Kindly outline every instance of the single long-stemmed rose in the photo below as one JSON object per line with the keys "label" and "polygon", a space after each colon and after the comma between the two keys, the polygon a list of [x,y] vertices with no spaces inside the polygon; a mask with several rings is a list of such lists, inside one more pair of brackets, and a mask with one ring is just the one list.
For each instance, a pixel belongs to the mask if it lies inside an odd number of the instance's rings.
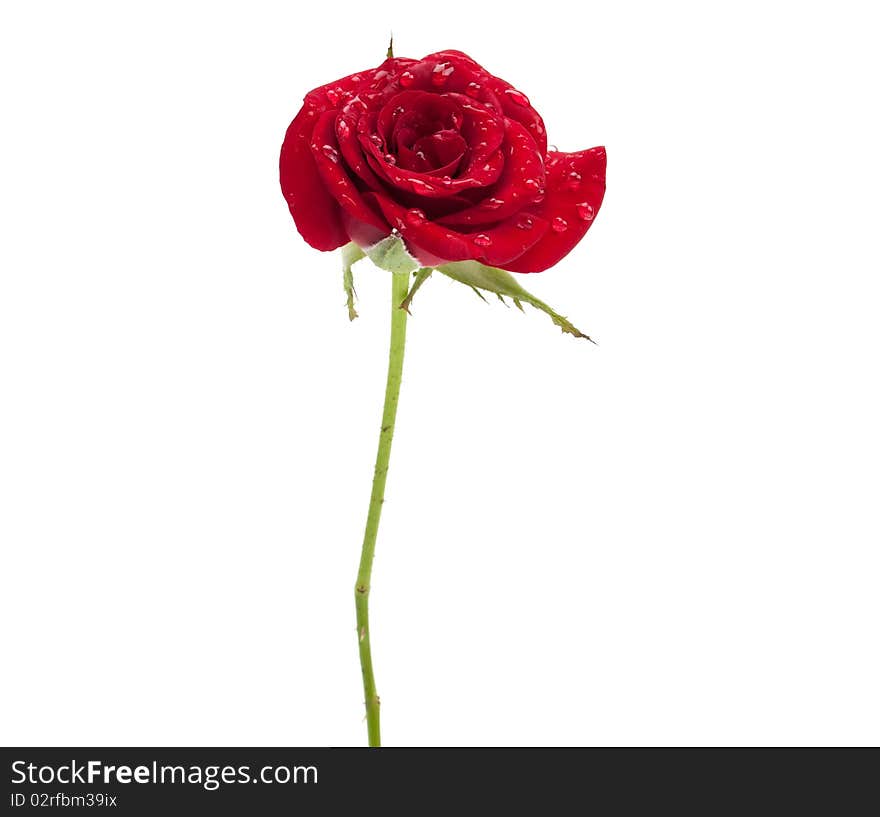
{"label": "single long-stemmed rose", "polygon": [[364,686],[369,745],[380,746],[379,705],[371,658],[368,607],[372,563],[382,506],[402,373],[407,316],[412,297],[434,270],[475,289],[510,298],[521,310],[524,302],[548,314],[564,332],[587,338],[573,324],[523,288],[509,272],[526,273],[544,271],[568,254],[592,225],[605,193],[606,153],[602,146],[568,154],[548,147],[544,123],[524,93],[490,73],[460,51],[441,51],[419,60],[392,57],[390,48],[388,58],[376,68],[354,74],[311,91],[286,133],[280,156],[280,185],[299,232],[310,245],[323,252],[343,248],[343,278],[350,318],[355,318],[352,265],[365,256],[392,273],[391,334],[388,374],[377,457],[362,552],[355,588],[358,639]]}

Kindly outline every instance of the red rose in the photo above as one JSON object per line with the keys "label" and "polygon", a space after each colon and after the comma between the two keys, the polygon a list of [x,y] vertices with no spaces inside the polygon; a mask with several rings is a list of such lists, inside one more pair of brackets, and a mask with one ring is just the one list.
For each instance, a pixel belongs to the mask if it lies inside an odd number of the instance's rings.
{"label": "red rose", "polygon": [[419,61],[392,57],[375,69],[354,74],[310,92],[287,131],[280,155],[280,185],[302,238],[318,250],[330,251],[352,241],[366,248],[397,229],[413,255],[426,267],[452,261],[473,260],[514,272],[536,272],[552,267],[585,235],[601,205],[605,188],[606,154],[602,147],[571,153],[548,150],[544,123],[525,95],[457,51],[441,51]]}

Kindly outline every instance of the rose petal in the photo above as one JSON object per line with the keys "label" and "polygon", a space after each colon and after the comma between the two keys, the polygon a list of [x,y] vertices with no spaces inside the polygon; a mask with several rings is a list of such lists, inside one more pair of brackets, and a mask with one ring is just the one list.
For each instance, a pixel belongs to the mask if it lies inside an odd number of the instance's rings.
{"label": "rose petal", "polygon": [[463,120],[460,131],[471,151],[469,166],[473,166],[482,161],[499,147],[504,139],[505,131],[505,122],[504,117],[488,109],[481,104],[466,96],[455,94],[447,95],[459,104],[463,116]]}
{"label": "rose petal", "polygon": [[358,220],[379,228],[385,228],[385,221],[366,204],[361,194],[348,175],[348,168],[342,161],[336,134],[336,124],[340,114],[334,109],[321,115],[312,134],[311,148],[316,165],[327,189],[345,211]]}
{"label": "rose petal", "polygon": [[475,260],[494,266],[502,266],[517,258],[539,241],[549,228],[549,222],[537,216],[529,216],[528,226],[521,226],[517,220],[511,219],[499,225],[473,233],[464,233],[429,220],[424,221],[408,219],[407,209],[383,194],[366,193],[365,198],[374,200],[382,210],[387,220],[398,229],[411,251],[423,265],[430,266],[450,261]]}
{"label": "rose petal", "polygon": [[484,225],[503,220],[526,208],[531,208],[535,196],[545,188],[545,171],[543,159],[531,136],[521,124],[507,119],[507,128],[503,148],[505,161],[503,172],[497,184],[485,192],[485,197],[476,205],[439,219],[440,223],[451,226]]}
{"label": "rose petal", "polygon": [[405,59],[390,59],[373,69],[356,73],[315,89],[306,95],[303,106],[287,130],[279,157],[279,175],[281,188],[296,226],[305,241],[316,249],[324,251],[334,250],[348,242],[348,237],[338,203],[325,187],[316,165],[310,145],[314,126],[325,111],[341,106],[351,105],[353,100],[384,83],[387,77],[398,75],[415,61]]}
{"label": "rose petal", "polygon": [[380,186],[380,181],[367,164],[362,147],[357,134],[358,120],[350,115],[341,114],[336,124],[336,135],[343,158],[352,171],[368,185],[372,190]]}
{"label": "rose petal", "polygon": [[329,194],[315,163],[310,145],[310,137],[321,110],[306,104],[289,126],[281,150],[279,167],[281,188],[296,226],[305,241],[317,250],[328,251],[333,250],[347,243],[348,239],[336,200]]}
{"label": "rose petal", "polygon": [[454,52],[438,52],[408,66],[406,70],[409,74],[406,86],[408,90],[419,90],[431,92],[435,94],[449,92],[463,93],[471,82],[480,82],[487,74],[477,63],[465,55]]}
{"label": "rose petal", "polygon": [[376,124],[376,132],[389,144],[396,147],[394,136],[394,128],[410,126],[419,131],[419,126],[425,127],[428,122],[435,120],[442,125],[442,129],[457,129],[456,122],[460,125],[462,118],[462,114],[458,104],[445,96],[424,91],[402,91],[389,98],[379,112]]}
{"label": "rose petal", "polygon": [[547,159],[547,192],[545,201],[528,209],[530,213],[550,223],[551,227],[538,243],[519,257],[502,265],[508,271],[525,273],[542,271],[554,265],[570,252],[587,232],[600,208],[605,193],[606,155],[604,147],[596,147],[587,150],[573,153],[549,152]]}
{"label": "rose petal", "polygon": [[[489,156],[478,166],[470,170],[467,177],[442,179],[433,173],[424,173],[398,166],[389,162],[387,155],[372,140],[373,133],[359,133],[359,139],[370,168],[378,176],[392,186],[427,198],[438,199],[454,196],[464,191],[493,184],[499,178],[505,161],[502,154],[499,150]],[[363,128],[363,118],[359,126],[359,131]]]}
{"label": "rose petal", "polygon": [[434,175],[453,175],[467,148],[467,143],[457,131],[444,130],[420,138],[413,146],[413,151],[417,153],[421,152],[425,154]]}
{"label": "rose petal", "polygon": [[508,117],[521,123],[533,137],[541,153],[546,155],[547,149],[547,141],[546,130],[541,116],[528,104],[522,104],[522,100],[528,99],[523,94],[515,89],[508,82],[496,77],[490,77],[488,83],[490,89],[500,103],[503,113]]}
{"label": "rose petal", "polygon": [[[488,103],[493,107],[498,106],[506,116],[520,122],[532,135],[542,154],[546,154],[547,150],[546,130],[542,118],[530,105],[523,105],[514,101],[518,96],[507,91],[517,91],[506,81],[490,74],[468,55],[454,50],[448,50],[435,53],[426,57],[414,66],[409,66],[407,70],[417,76],[417,81],[422,82],[423,64],[431,65],[446,61],[455,66],[457,73],[462,77],[466,76],[470,79],[467,84],[447,81],[443,90],[450,91],[463,92],[482,103]],[[467,87],[472,81],[478,88]]]}

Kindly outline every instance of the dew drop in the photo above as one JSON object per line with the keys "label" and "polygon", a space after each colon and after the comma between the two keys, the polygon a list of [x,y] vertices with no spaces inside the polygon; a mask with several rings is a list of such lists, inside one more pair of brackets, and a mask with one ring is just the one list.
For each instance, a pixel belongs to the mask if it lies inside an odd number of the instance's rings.
{"label": "dew drop", "polygon": [[419,226],[425,223],[426,219],[426,214],[420,209],[415,208],[407,211],[405,220],[407,224],[413,227]]}
{"label": "dew drop", "polygon": [[350,129],[348,123],[344,119],[340,119],[337,124],[337,131],[340,136],[344,138],[348,136]]}
{"label": "dew drop", "polygon": [[365,102],[358,95],[343,107],[343,113],[347,114],[356,110],[361,113],[365,112],[367,109]]}
{"label": "dew drop", "polygon": [[324,144],[321,149],[325,156],[333,162],[338,164],[339,156],[337,150],[328,144]]}
{"label": "dew drop", "polygon": [[387,164],[393,166],[397,164],[397,158],[391,154],[385,154],[384,159]]}
{"label": "dew drop", "polygon": [[482,204],[482,208],[488,210],[496,210],[504,205],[504,201],[498,198],[493,198],[486,199]]}
{"label": "dew drop", "polygon": [[388,76],[389,72],[385,70],[380,70],[373,75],[373,80],[382,80]]}
{"label": "dew drop", "polygon": [[338,105],[343,98],[343,93],[341,89],[337,88],[331,88],[326,90],[325,94],[330,104],[334,107]]}
{"label": "dew drop", "polygon": [[453,180],[450,175],[445,175],[440,178],[440,183],[445,187],[449,187],[453,184]]}
{"label": "dew drop", "polygon": [[488,246],[492,243],[492,239],[488,235],[484,234],[477,234],[472,240],[474,244],[480,247],[484,247]]}
{"label": "dew drop", "polygon": [[523,216],[516,222],[516,227],[522,230],[527,230],[532,228],[534,224],[533,219],[529,216]]}
{"label": "dew drop", "polygon": [[481,85],[475,82],[470,82],[466,88],[466,93],[469,97],[476,98],[479,94],[481,90]]}
{"label": "dew drop", "polygon": [[409,181],[410,185],[414,192],[427,195],[433,193],[435,190],[434,186],[420,179],[412,178]]}
{"label": "dew drop", "polygon": [[540,203],[545,198],[545,189],[540,182],[534,179],[528,179],[524,182],[524,186],[529,190],[532,195],[531,201],[534,203]]}
{"label": "dew drop", "polygon": [[433,70],[431,80],[433,85],[438,87],[444,85],[449,77],[454,71],[454,67],[447,62],[442,62],[437,64]]}
{"label": "dew drop", "polygon": [[412,72],[408,71],[404,71],[400,76],[399,82],[402,87],[406,88],[411,86],[415,81],[415,77]]}
{"label": "dew drop", "polygon": [[593,207],[587,202],[576,204],[576,208],[579,218],[585,221],[590,221],[594,218],[595,212]]}
{"label": "dew drop", "polygon": [[526,95],[519,91],[514,89],[506,89],[505,94],[516,104],[526,107],[530,106],[530,101]]}
{"label": "dew drop", "polygon": [[552,220],[551,226],[552,230],[557,233],[562,233],[566,231],[568,227],[568,224],[566,220],[560,217],[557,217]]}
{"label": "dew drop", "polygon": [[566,188],[570,190],[575,190],[579,188],[582,178],[580,174],[574,171],[572,171],[567,175],[565,183]]}
{"label": "dew drop", "polygon": [[380,148],[384,147],[384,143],[382,137],[375,133],[370,135],[370,141],[375,145]]}

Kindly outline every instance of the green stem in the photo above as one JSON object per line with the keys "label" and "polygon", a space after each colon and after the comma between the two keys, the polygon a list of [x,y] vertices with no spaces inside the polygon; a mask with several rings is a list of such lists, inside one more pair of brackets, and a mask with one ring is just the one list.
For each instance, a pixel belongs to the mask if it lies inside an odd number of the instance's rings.
{"label": "green stem", "polygon": [[405,344],[407,312],[399,307],[408,294],[409,275],[392,273],[391,332],[387,380],[380,435],[369,507],[355,591],[360,660],[363,678],[369,747],[380,747],[380,702],[377,694],[371,655],[371,634],[369,624],[368,606],[373,558],[382,508],[402,374]]}

